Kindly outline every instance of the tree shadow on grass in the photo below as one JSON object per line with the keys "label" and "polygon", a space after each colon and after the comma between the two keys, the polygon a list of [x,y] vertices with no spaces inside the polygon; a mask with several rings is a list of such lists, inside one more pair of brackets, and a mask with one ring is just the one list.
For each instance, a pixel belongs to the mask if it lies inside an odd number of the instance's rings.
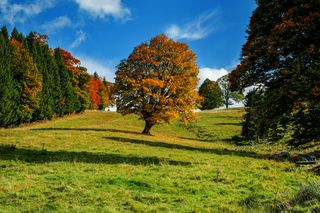
{"label": "tree shadow on grass", "polygon": [[98,164],[119,164],[142,165],[160,165],[164,164],[184,166],[190,165],[190,162],[177,161],[171,160],[165,158],[151,157],[144,157],[128,155],[128,156],[116,154],[103,153],[81,152],[60,151],[56,151],[38,150],[33,149],[17,148],[13,145],[0,145],[0,160],[13,160],[26,162],[31,163],[39,163],[62,162],[76,162]]}
{"label": "tree shadow on grass", "polygon": [[287,159],[280,159],[268,154],[262,154],[254,152],[239,150],[220,149],[218,148],[204,148],[188,146],[179,144],[175,144],[163,142],[156,142],[152,141],[135,139],[119,137],[105,137],[105,139],[112,140],[119,142],[127,143],[140,144],[155,147],[159,147],[171,149],[177,149],[190,151],[194,151],[206,153],[210,153],[220,155],[229,155],[233,156],[246,157],[258,159],[275,160],[280,161],[284,161]]}
{"label": "tree shadow on grass", "polygon": [[200,138],[195,138],[183,137],[179,137],[179,138],[187,140],[197,141],[206,142],[227,142],[229,143],[234,141],[231,139],[226,138],[222,139],[216,139],[204,138],[206,139]]}
{"label": "tree shadow on grass", "polygon": [[221,123],[215,123],[215,125],[230,126],[242,126],[242,124],[240,123],[235,123],[227,122],[223,122]]}
{"label": "tree shadow on grass", "polygon": [[125,130],[112,129],[96,128],[58,128],[50,127],[48,128],[34,128],[30,130],[35,131],[88,131],[105,132],[113,132],[118,133],[135,134],[139,135],[142,133],[133,131]]}

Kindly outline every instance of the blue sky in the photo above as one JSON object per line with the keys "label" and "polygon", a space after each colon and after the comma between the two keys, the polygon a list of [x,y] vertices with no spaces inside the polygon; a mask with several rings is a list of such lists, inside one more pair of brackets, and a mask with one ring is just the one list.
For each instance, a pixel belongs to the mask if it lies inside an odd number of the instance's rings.
{"label": "blue sky", "polygon": [[23,1],[19,0],[0,0],[0,25],[6,25],[10,31],[15,26],[25,34],[34,31],[49,34],[49,43],[51,47],[60,47],[69,51],[76,57],[80,59],[83,66],[87,67],[90,73],[96,72],[113,82],[115,67],[121,60],[127,58],[135,46],[159,34],[163,33],[177,41],[186,42],[197,55],[200,72],[200,82],[206,78],[214,80],[230,71],[239,61],[241,46],[245,42],[247,26],[251,15],[256,6],[254,0],[241,1],[237,0],[135,0],[30,0]]}

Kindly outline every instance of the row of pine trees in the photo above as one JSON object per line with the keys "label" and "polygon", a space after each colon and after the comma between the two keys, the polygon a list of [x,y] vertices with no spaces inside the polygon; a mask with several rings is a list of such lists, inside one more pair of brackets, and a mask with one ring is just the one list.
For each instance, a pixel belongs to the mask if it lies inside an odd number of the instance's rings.
{"label": "row of pine trees", "polygon": [[32,32],[26,37],[15,28],[10,36],[6,27],[2,27],[0,34],[0,127],[6,127],[17,126],[23,123],[28,123],[34,121],[51,119],[55,117],[81,112],[88,108],[95,109],[104,109],[109,103],[110,88],[112,85],[99,77],[96,73],[93,76],[89,75],[85,67],[80,66],[80,61],[72,56],[70,53],[60,48],[54,49],[49,48],[47,41],[47,36]]}

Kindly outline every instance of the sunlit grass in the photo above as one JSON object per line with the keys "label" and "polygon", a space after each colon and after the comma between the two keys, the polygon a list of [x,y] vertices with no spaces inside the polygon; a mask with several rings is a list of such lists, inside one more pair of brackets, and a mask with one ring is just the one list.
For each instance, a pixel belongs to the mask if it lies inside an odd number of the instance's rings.
{"label": "sunlit grass", "polygon": [[143,122],[132,116],[123,117],[117,113],[89,111],[85,113],[51,121],[24,126],[20,128],[0,130],[0,212],[14,212],[18,211],[37,212],[58,211],[103,212],[219,212],[223,211],[238,212],[251,207],[256,208],[294,194],[302,183],[318,179],[315,175],[308,173],[306,167],[297,167],[294,163],[274,159],[270,150],[275,147],[265,145],[247,146],[236,146],[230,138],[240,134],[241,127],[242,109],[203,112],[198,114],[198,120],[185,127],[176,122],[157,126],[151,129],[153,136],[145,136],[140,134],[143,128]]}

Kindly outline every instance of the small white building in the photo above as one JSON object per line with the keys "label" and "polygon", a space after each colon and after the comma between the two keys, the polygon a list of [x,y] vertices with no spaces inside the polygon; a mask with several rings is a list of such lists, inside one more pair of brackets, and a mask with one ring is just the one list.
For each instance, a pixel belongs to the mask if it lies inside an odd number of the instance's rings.
{"label": "small white building", "polygon": [[105,111],[110,112],[116,112],[117,110],[117,109],[116,105],[112,106],[109,106],[105,108]]}

